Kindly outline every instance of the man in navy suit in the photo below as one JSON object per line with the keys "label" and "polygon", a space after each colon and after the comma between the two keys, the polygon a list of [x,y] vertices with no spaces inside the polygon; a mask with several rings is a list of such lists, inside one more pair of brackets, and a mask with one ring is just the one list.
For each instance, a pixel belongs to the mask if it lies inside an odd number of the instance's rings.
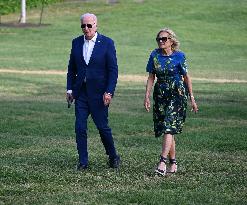
{"label": "man in navy suit", "polygon": [[72,47],[68,64],[67,81],[67,102],[72,103],[75,99],[75,114],[76,118],[75,125],[76,140],[79,157],[79,161],[77,169],[80,171],[84,170],[88,168],[87,134],[87,119],[90,114],[98,130],[107,155],[109,158],[109,166],[112,168],[119,168],[120,158],[116,151],[112,135],[111,129],[108,125],[108,108],[114,94],[118,76],[118,69],[115,46],[113,40],[97,32],[97,17],[93,14],[87,13],[81,16],[81,27],[84,34],[72,40]]}

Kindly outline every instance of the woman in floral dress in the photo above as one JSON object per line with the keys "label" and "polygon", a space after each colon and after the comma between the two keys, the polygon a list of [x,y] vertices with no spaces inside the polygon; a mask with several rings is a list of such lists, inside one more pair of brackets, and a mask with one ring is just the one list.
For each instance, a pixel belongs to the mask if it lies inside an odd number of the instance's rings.
{"label": "woman in floral dress", "polygon": [[[175,173],[177,170],[177,164],[175,156],[175,140],[174,135],[181,133],[186,117],[187,101],[188,95],[191,101],[192,111],[197,112],[198,108],[193,95],[191,79],[187,72],[187,67],[185,55],[183,52],[179,51],[179,42],[174,32],[170,28],[160,29],[156,37],[156,40],[159,48],[152,51],[150,55],[146,70],[149,74],[147,81],[145,98],[144,101],[144,107],[148,112],[150,109],[150,94],[156,77],[157,79],[154,88],[153,97],[154,101],[153,110],[154,132],[156,137],[163,136],[162,152],[160,156],[160,160],[155,172],[163,176],[167,173]],[[168,158],[169,154],[170,170],[165,169]]]}

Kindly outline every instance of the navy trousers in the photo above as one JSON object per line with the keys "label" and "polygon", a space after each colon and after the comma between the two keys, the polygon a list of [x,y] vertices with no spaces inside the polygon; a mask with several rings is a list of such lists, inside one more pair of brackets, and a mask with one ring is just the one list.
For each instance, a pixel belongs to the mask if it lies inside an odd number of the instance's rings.
{"label": "navy trousers", "polygon": [[87,138],[87,119],[90,114],[98,130],[107,155],[109,155],[109,158],[116,158],[117,156],[112,135],[111,129],[108,125],[108,106],[105,106],[103,102],[103,95],[99,98],[92,98],[90,99],[86,90],[86,84],[83,84],[79,96],[75,101],[75,116],[76,114],[75,128],[77,148],[79,157],[79,163],[86,165],[88,164]]}

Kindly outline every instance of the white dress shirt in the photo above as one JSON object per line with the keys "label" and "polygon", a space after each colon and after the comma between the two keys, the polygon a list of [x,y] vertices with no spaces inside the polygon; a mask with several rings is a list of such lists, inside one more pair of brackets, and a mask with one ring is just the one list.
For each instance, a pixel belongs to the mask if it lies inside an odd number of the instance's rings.
{"label": "white dress shirt", "polygon": [[85,35],[84,37],[83,52],[83,56],[86,63],[88,65],[89,62],[92,54],[93,48],[94,48],[97,37],[97,32],[96,32],[94,37],[90,40],[86,40]]}

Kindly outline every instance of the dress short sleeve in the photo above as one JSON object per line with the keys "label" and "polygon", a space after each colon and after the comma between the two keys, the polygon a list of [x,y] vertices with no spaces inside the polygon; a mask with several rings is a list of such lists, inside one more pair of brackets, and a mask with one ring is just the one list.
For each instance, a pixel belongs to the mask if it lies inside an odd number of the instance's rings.
{"label": "dress short sleeve", "polygon": [[187,62],[186,59],[185,54],[181,52],[180,59],[179,73],[184,76],[185,75],[187,74],[188,70]]}
{"label": "dress short sleeve", "polygon": [[150,55],[146,68],[146,72],[153,73],[154,65],[153,57],[152,53],[153,55],[153,51]]}

